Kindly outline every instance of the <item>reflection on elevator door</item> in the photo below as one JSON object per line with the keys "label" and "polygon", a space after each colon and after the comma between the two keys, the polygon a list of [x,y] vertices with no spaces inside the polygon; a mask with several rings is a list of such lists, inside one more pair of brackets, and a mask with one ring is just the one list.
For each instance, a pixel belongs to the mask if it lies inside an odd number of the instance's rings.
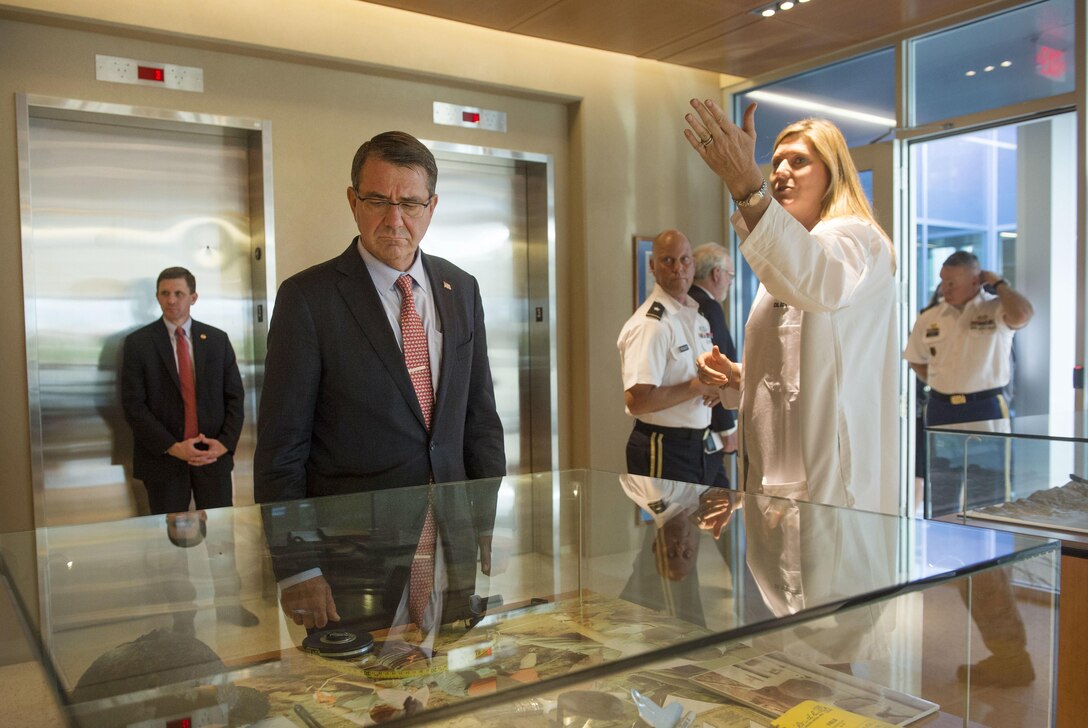
{"label": "reflection on elevator door", "polygon": [[31,405],[40,407],[40,479],[44,501],[44,525],[120,518],[146,511],[143,485],[131,479],[132,434],[120,411],[118,379],[121,345],[126,334],[162,315],[155,300],[155,280],[159,270],[180,264],[195,274],[199,299],[192,311],[193,318],[227,331],[234,346],[247,392],[244,432],[236,454],[235,502],[252,502],[251,457],[254,430],[253,271],[250,252],[250,164],[247,138],[239,130],[204,130],[200,133],[108,123],[109,118],[90,113],[78,118],[30,117],[29,133],[30,205],[33,235],[27,255],[33,264],[24,272],[34,326],[27,331],[28,344],[36,348],[36,391],[31,391]]}
{"label": "reflection on elevator door", "polygon": [[524,452],[523,437],[528,415],[521,367],[529,364],[524,352],[528,339],[528,303],[526,299],[527,253],[525,174],[513,164],[462,161],[440,158],[437,192],[439,203],[422,247],[427,252],[450,260],[474,276],[479,282],[484,309],[488,354],[494,382],[497,407],[503,426],[508,473],[528,472],[529,462]]}

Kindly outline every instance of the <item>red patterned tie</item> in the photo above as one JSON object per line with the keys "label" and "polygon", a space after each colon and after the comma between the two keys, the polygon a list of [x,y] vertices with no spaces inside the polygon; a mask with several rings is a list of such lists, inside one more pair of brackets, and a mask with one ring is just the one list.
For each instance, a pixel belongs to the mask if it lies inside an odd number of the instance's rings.
{"label": "red patterned tie", "polygon": [[[415,307],[413,291],[413,280],[409,274],[403,274],[397,279],[396,284],[401,293],[401,304],[400,319],[403,353],[408,371],[420,405],[426,427],[430,429],[434,400],[428,346],[421,319]],[[435,566],[434,561],[437,539],[437,526],[429,490],[427,511],[419,541],[410,569],[408,605],[409,615],[413,622],[422,629],[424,625],[424,615],[433,590]]]}
{"label": "red patterned tie", "polygon": [[412,276],[404,274],[397,279],[396,284],[402,295],[400,315],[403,355],[423,416],[426,427],[429,432],[434,401],[429,355],[428,343],[421,319],[415,307]]}
{"label": "red patterned tie", "polygon": [[183,328],[179,326],[175,330],[177,349],[177,360],[179,381],[183,399],[184,419],[184,439],[190,439],[196,437],[199,433],[194,378],[188,343]]}

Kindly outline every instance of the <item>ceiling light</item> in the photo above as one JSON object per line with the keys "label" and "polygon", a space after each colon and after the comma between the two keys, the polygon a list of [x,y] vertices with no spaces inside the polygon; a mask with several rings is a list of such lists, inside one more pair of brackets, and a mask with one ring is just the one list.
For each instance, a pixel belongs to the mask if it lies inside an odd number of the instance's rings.
{"label": "ceiling light", "polygon": [[974,70],[969,70],[964,74],[968,77],[972,77],[975,76],[977,72]]}
{"label": "ceiling light", "polygon": [[807,0],[776,0],[772,2],[767,2],[754,8],[748,12],[752,14],[768,18],[773,16],[780,12],[784,12],[793,9],[797,4],[810,2]]}
{"label": "ceiling light", "polygon": [[840,107],[769,91],[757,90],[747,93],[748,97],[756,100],[805,110],[813,112],[821,112],[834,116],[844,117],[885,127],[896,127],[896,119]]}
{"label": "ceiling light", "polygon": [[984,72],[990,72],[994,70],[996,68],[992,65],[987,65],[987,66],[983,68]]}
{"label": "ceiling light", "polygon": [[1005,60],[1000,63],[1001,67],[1006,68],[1010,67],[1013,63],[1009,60]]}

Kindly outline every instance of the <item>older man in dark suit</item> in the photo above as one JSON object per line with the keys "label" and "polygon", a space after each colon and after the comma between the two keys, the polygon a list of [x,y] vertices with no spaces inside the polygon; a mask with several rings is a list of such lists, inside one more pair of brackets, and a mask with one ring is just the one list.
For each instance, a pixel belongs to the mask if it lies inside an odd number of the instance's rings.
{"label": "older man in dark suit", "polygon": [[[404,132],[386,132],[361,145],[353,161],[347,197],[359,234],[341,255],[286,279],[279,289],[269,334],[254,467],[256,501],[264,502],[505,475],[503,432],[497,413],[487,351],[482,304],[476,279],[447,261],[418,251],[437,203],[437,165],[428,148]],[[336,615],[326,583],[317,575],[305,574],[299,583],[282,583],[284,607],[307,611],[306,626],[323,626],[327,615]]]}
{"label": "older man in dark suit", "polygon": [[198,509],[232,506],[232,483],[233,455],[243,424],[243,386],[233,349],[225,331],[190,319],[190,308],[198,299],[194,275],[184,268],[172,267],[160,272],[156,284],[157,299],[163,314],[162,318],[130,334],[124,342],[121,387],[122,408],[134,435],[133,476],[144,481],[152,514],[187,511],[192,497]]}
{"label": "older man in dark suit", "polygon": [[[697,304],[700,312],[707,320],[710,326],[713,344],[733,361],[737,360],[736,350],[721,304],[727,296],[735,276],[734,264],[726,249],[721,244],[710,242],[697,247],[693,252],[695,267],[693,284],[687,293]],[[712,407],[711,428],[721,437],[723,445],[722,452],[724,457],[737,451],[736,415],[734,411],[725,409],[720,403]],[[728,488],[730,482],[726,479],[718,484]],[[727,465],[723,470],[723,476],[730,470]]]}

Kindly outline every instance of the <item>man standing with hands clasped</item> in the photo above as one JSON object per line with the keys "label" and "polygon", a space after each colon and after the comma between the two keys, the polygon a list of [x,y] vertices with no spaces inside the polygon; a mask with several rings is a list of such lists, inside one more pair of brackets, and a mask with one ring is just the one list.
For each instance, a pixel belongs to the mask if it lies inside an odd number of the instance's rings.
{"label": "man standing with hands clasped", "polygon": [[233,455],[243,424],[243,386],[233,349],[225,331],[190,319],[190,308],[198,300],[195,277],[186,268],[172,267],[161,271],[156,282],[156,297],[163,314],[162,318],[130,334],[124,342],[121,393],[123,410],[134,435],[133,476],[144,481],[152,515],[188,511],[191,497],[199,509],[232,506],[232,483]]}
{"label": "man standing with hands clasped", "polygon": [[653,292],[624,325],[617,343],[620,354],[626,412],[636,418],[626,449],[628,473],[714,486],[726,486],[720,438],[711,429],[711,407],[718,403],[719,390],[716,385],[703,384],[698,377],[696,358],[713,347],[710,326],[688,293],[693,281],[694,259],[690,242],[679,230],[665,230],[654,239],[649,268],[656,282]]}

